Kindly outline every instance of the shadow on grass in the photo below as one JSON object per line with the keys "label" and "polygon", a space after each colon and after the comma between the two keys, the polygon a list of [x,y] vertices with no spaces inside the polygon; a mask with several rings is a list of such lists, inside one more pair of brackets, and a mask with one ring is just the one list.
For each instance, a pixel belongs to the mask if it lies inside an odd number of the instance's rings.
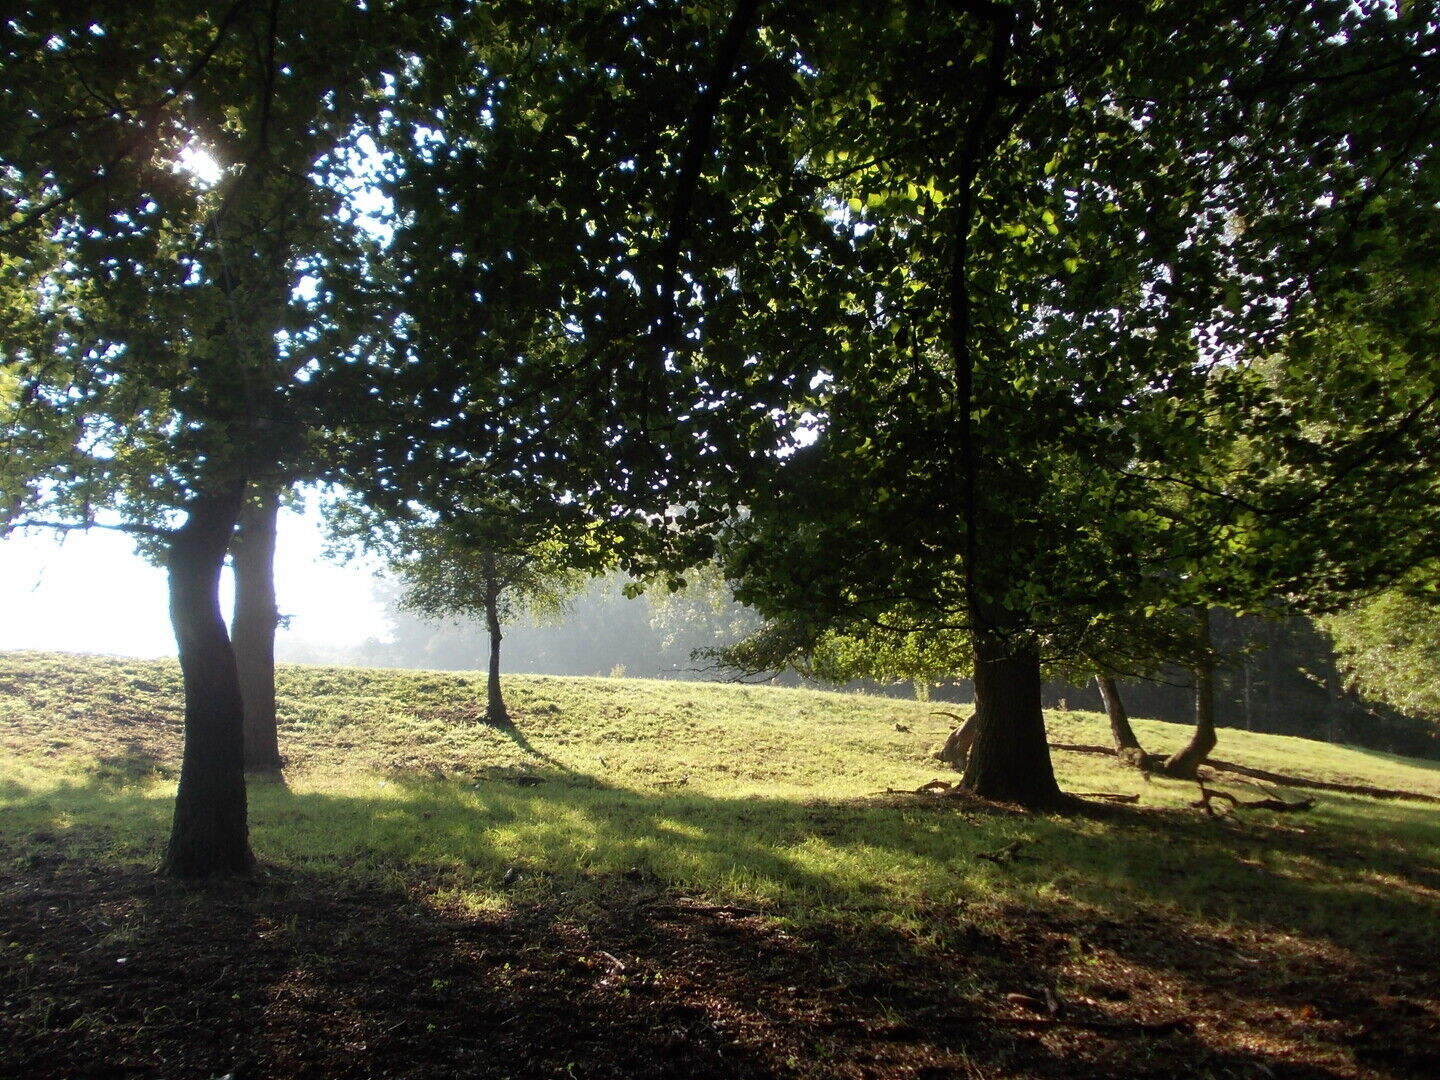
{"label": "shadow on grass", "polygon": [[[1356,823],[1295,824],[1272,815],[1228,823],[1181,815],[1113,812],[1088,820],[986,814],[948,801],[822,804],[596,788],[585,778],[526,787],[384,779],[370,795],[297,792],[268,784],[252,788],[253,842],[271,873],[258,881],[193,889],[107,862],[105,829],[150,830],[157,855],[170,804],[98,781],[29,797],[11,787],[1,814],[10,900],[20,904],[11,937],[42,960],[5,981],[27,996],[15,1029],[30,1076],[60,1075],[105,1031],[131,1054],[165,1056],[217,1076],[240,1067],[257,1075],[696,1076],[966,1075],[966,1068],[1038,1076],[1214,1076],[1246,1064],[1223,1030],[1125,1040],[1071,1032],[1068,1043],[978,1021],[1009,993],[1065,983],[1074,997],[1141,974],[1190,1010],[1271,1016],[1277,1008],[1367,1015],[1378,1008],[1373,983],[1407,967],[1428,978],[1440,894],[1414,878],[1429,866],[1406,845],[1379,843]],[[57,1026],[34,998],[58,1001],[114,976],[120,955],[128,962],[120,1001],[92,1027]],[[42,829],[63,859],[29,867],[19,857]],[[1407,821],[1406,842],[1440,843],[1440,814]],[[1109,1014],[1158,1018],[1135,999],[1133,984]],[[1024,840],[1018,861],[992,863],[975,856]],[[1319,1055],[1303,1075],[1341,1075]],[[66,935],[90,945],[69,958]]]}
{"label": "shadow on grass", "polygon": [[550,755],[536,748],[528,738],[515,718],[509,723],[495,729],[511,740],[518,749],[550,768],[562,773],[575,773],[572,768]]}
{"label": "shadow on grass", "polygon": [[168,775],[170,771],[162,755],[150,741],[138,737],[121,739],[119,745],[110,752],[97,756],[98,776],[115,783],[123,783],[146,777]]}

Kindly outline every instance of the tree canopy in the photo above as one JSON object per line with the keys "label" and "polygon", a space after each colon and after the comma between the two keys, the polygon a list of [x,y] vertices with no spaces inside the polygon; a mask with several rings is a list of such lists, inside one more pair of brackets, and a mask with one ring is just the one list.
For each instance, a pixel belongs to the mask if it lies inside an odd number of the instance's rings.
{"label": "tree canopy", "polygon": [[1397,585],[1324,620],[1322,626],[1334,638],[1338,665],[1352,687],[1371,700],[1381,701],[1409,715],[1440,722],[1440,607],[1432,584],[1434,567],[1414,573]]}

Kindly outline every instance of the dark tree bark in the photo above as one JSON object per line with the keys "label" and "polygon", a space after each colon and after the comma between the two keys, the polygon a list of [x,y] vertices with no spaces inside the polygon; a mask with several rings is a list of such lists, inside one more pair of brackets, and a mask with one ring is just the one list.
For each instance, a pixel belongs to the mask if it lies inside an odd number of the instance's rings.
{"label": "dark tree bark", "polygon": [[1203,659],[1194,667],[1196,724],[1189,743],[1165,761],[1162,769],[1167,775],[1184,779],[1196,779],[1198,768],[1206,759],[1217,743],[1214,707],[1214,661],[1207,656],[1211,646],[1208,611],[1202,611],[1197,619]]}
{"label": "dark tree bark", "polygon": [[239,528],[230,545],[234,576],[234,608],[232,635],[244,708],[244,765],[246,772],[280,774],[283,763],[278,746],[275,689],[274,638],[279,619],[274,582],[274,557],[276,545],[276,525],[280,499],[278,490],[265,488],[254,491],[241,510]]}
{"label": "dark tree bark", "polygon": [[219,581],[230,539],[239,516],[245,485],[240,480],[213,492],[197,495],[188,507],[187,521],[171,537],[168,559],[171,617],[177,641],[185,696],[184,750],[171,834],[163,870],[178,877],[211,877],[247,874],[254,866],[248,841],[247,806],[243,761],[243,704],[234,654],[220,610]]}
{"label": "dark tree bark", "polygon": [[[976,353],[972,345],[973,307],[969,281],[970,237],[978,206],[978,181],[984,160],[1002,141],[1015,116],[1004,112],[1007,66],[1017,23],[1016,13],[1000,4],[984,9],[991,22],[991,39],[981,96],[960,136],[949,287],[949,335],[955,372],[956,444],[963,540],[964,592],[974,639],[975,666],[976,736],[960,787],[978,796],[1040,808],[1064,801],[1054,777],[1041,708],[1040,662],[1037,647],[1019,633],[1004,633],[1016,622],[1008,613],[996,612],[990,598],[1003,593],[996,574],[983,572],[982,561],[989,554],[981,539],[980,464],[975,425]],[[1025,527],[1012,519],[986,538],[989,544],[1009,543],[1005,529]]]}
{"label": "dark tree bark", "polygon": [[1121,696],[1117,680],[1112,676],[1098,673],[1095,678],[1109,718],[1113,742],[1118,756],[1122,761],[1139,766],[1144,763],[1144,751],[1133,730]]}
{"label": "dark tree bark", "polygon": [[501,587],[494,553],[486,553],[482,556],[485,581],[485,605],[487,628],[489,640],[489,660],[487,686],[487,706],[486,719],[488,723],[502,726],[509,725],[511,721],[503,699],[500,675],[501,622],[499,614],[499,598]]}
{"label": "dark tree bark", "polygon": [[1253,688],[1252,665],[1249,655],[1242,657],[1242,696],[1245,731],[1254,731],[1253,714]]}
{"label": "dark tree bark", "polygon": [[975,644],[976,737],[960,787],[982,797],[1040,809],[1065,802],[1053,772],[1041,706],[1041,678],[1039,652],[1033,644],[1026,642],[1007,642],[995,635],[976,633]]}

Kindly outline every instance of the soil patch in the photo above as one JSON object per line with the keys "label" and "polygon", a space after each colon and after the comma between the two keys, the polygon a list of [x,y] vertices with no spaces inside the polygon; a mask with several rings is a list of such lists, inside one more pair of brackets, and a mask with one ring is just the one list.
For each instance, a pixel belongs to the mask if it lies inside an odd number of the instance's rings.
{"label": "soil patch", "polygon": [[41,840],[25,855],[8,852],[0,892],[5,921],[0,967],[0,1076],[20,1078],[230,1077],[234,1080],[397,1077],[1336,1077],[1383,1078],[1440,1075],[1440,997],[1433,982],[1436,954],[1360,957],[1331,946],[1274,935],[1230,938],[1149,914],[1128,922],[1015,914],[976,924],[961,948],[942,954],[902,936],[827,924],[799,934],[747,909],[714,907],[629,876],[609,883],[610,902],[578,912],[562,903],[476,917],[435,909],[419,883],[382,890],[284,869],[248,881],[199,887],[69,859],[58,845]]}

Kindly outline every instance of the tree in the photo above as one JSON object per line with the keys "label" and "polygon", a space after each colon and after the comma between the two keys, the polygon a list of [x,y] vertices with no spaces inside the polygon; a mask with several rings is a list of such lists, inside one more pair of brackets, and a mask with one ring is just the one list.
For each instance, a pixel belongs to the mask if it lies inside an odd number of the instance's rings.
{"label": "tree", "polygon": [[363,325],[353,308],[375,242],[358,228],[344,194],[348,152],[383,99],[384,73],[404,60],[407,22],[337,4],[287,7],[241,3],[39,5],[11,15],[2,57],[8,126],[0,146],[8,223],[0,232],[7,264],[3,342],[6,368],[19,379],[19,406],[7,416],[11,455],[3,476],[6,526],[115,527],[137,534],[169,569],[171,607],[186,693],[186,742],[166,869],[183,877],[244,873],[252,863],[246,831],[241,686],[217,597],[220,570],[251,483],[272,489],[291,477],[324,475],[316,454],[317,433],[336,426],[333,383],[363,378]]}
{"label": "tree", "polygon": [[243,738],[245,771],[278,775],[283,765],[278,743],[275,682],[275,632],[280,620],[274,581],[274,563],[280,495],[272,486],[262,486],[247,493],[230,546],[234,586],[234,599],[231,631],[244,710]]}
{"label": "tree", "polygon": [[1321,626],[1334,639],[1338,665],[1349,687],[1371,699],[1383,702],[1406,714],[1436,721],[1440,718],[1440,612],[1433,589],[1427,588],[1433,576],[1433,566],[1429,573],[1418,571],[1396,586],[1322,620]]}
{"label": "tree", "polygon": [[400,542],[405,554],[390,565],[406,584],[400,607],[432,619],[474,618],[483,619],[489,639],[486,722],[505,727],[512,723],[501,692],[500,657],[503,625],[524,614],[538,619],[558,617],[565,609],[566,601],[584,587],[587,575],[568,566],[566,546],[554,540],[523,547],[471,541],[441,526],[424,526],[408,532]]}
{"label": "tree", "polygon": [[1095,680],[1101,695],[1111,729],[1112,739],[1116,753],[1121,759],[1137,763],[1143,760],[1143,748],[1133,730],[1116,678],[1109,674],[1096,674]]}
{"label": "tree", "polygon": [[[1328,258],[1363,242],[1355,225],[1382,204],[1400,208],[1420,236],[1434,232],[1433,80],[1428,77],[1435,27],[1422,15],[1346,5],[1216,5],[1197,20],[1194,8],[1151,7],[1141,27],[1094,9],[970,4],[862,23],[832,9],[822,41],[802,40],[805,95],[789,160],[826,192],[816,212],[844,242],[819,240],[820,225],[800,226],[736,273],[749,293],[774,297],[742,308],[725,331],[775,379],[798,364],[793,342],[822,343],[804,394],[785,403],[819,417],[816,445],[775,461],[733,549],[745,599],[770,613],[801,608],[857,624],[898,611],[917,632],[964,626],[972,634],[980,726],[968,788],[1038,806],[1059,798],[1044,746],[1038,687],[1046,641],[1119,611],[1205,606],[1227,597],[1258,606],[1280,586],[1312,597],[1331,568],[1390,567],[1404,560],[1393,544],[1360,548],[1320,519],[1382,477],[1404,488],[1410,519],[1434,492],[1413,475],[1414,434],[1435,403],[1423,394],[1391,413],[1380,436],[1349,431],[1295,469],[1316,441],[1296,436],[1280,460],[1260,451],[1264,431],[1281,429],[1305,369],[1298,344],[1322,326],[1353,326],[1356,280]],[[1410,363],[1424,363],[1427,337],[1416,318],[1372,304],[1369,321],[1391,346],[1408,333]],[[1266,374],[1263,361],[1288,351],[1282,380]],[[1312,421],[1339,402],[1324,398],[1307,409]],[[1409,245],[1387,257],[1408,263],[1421,249]]]}

